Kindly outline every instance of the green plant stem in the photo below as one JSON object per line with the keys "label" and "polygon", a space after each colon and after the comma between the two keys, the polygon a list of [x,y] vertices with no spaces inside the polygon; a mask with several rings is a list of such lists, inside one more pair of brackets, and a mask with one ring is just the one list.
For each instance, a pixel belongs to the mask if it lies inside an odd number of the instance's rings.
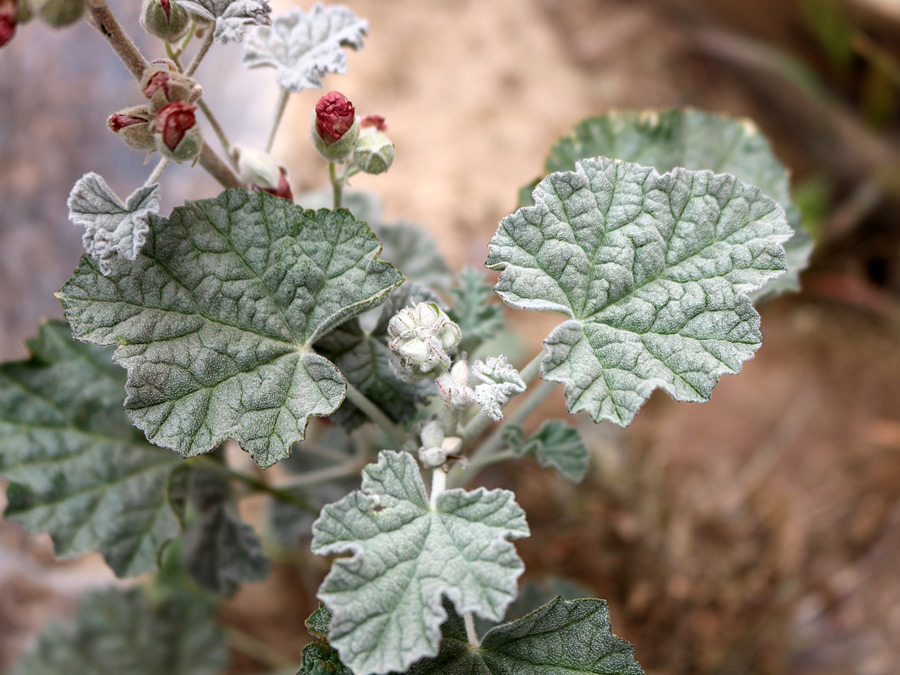
{"label": "green plant stem", "polygon": [[218,472],[249,487],[254,491],[268,494],[278,500],[318,516],[320,510],[312,505],[304,499],[285,490],[272,486],[266,481],[242,472],[232,470],[225,465],[207,456],[199,456],[191,460],[193,464]]}
{"label": "green plant stem", "polygon": [[172,52],[168,49],[169,45],[167,42],[167,53],[170,53],[170,58],[176,60],[181,56],[193,37],[197,27],[196,21],[192,21],[188,31],[177,49]]}
{"label": "green plant stem", "polygon": [[517,458],[516,453],[510,449],[505,449],[494,453],[489,456],[483,456],[476,461],[471,459],[467,468],[469,475],[473,476],[482,469],[492,464],[498,463]]}
{"label": "green plant stem", "polygon": [[148,187],[153,184],[158,182],[162,174],[168,165],[170,161],[167,157],[162,157],[144,183],[144,187]]}
{"label": "green plant stem", "polygon": [[339,209],[342,205],[343,183],[343,178],[337,177],[336,162],[329,162],[329,176],[332,184],[333,194],[333,209]]}
{"label": "green plant stem", "polygon": [[193,76],[200,64],[212,45],[214,38],[214,33],[213,26],[209,26],[199,49],[184,74],[189,77]]}
{"label": "green plant stem", "polygon": [[270,153],[274,144],[274,140],[283,117],[290,95],[290,91],[286,89],[281,89],[278,100],[276,104],[276,109],[267,139],[265,147],[265,152]]}
{"label": "green plant stem", "polygon": [[229,625],[226,629],[227,643],[233,648],[272,670],[277,670],[281,668],[286,668],[290,664],[294,663],[295,659],[285,654],[278,654],[276,648],[255,636]]}
{"label": "green plant stem", "polygon": [[358,389],[348,382],[346,391],[347,399],[351,402],[358,408],[388,436],[395,444],[398,449],[407,441],[407,434],[398,427],[373,403],[361,392]]}
{"label": "green plant stem", "polygon": [[288,488],[306,487],[330,481],[353,476],[359,474],[363,467],[362,463],[354,461],[348,461],[341,464],[323,469],[295,475],[290,477],[279,483],[278,488]]}

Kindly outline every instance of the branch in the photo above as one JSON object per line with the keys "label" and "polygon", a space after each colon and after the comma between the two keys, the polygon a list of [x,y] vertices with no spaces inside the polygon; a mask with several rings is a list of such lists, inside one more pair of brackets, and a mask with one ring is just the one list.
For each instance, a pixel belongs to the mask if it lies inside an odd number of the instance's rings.
{"label": "branch", "polygon": [[105,0],[89,0],[88,7],[89,22],[105,37],[119,58],[137,80],[141,80],[144,70],[149,66],[149,62],[140,52],[134,43],[118,22]]}

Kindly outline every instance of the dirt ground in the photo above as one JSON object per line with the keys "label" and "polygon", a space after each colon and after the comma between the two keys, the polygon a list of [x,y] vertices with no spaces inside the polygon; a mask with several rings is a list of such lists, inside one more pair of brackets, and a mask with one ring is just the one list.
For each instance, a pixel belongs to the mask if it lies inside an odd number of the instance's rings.
{"label": "dirt ground", "polygon": [[[879,81],[868,44],[857,40],[849,58],[840,56],[840,26],[849,25],[888,52],[900,43],[900,12],[887,0],[731,2],[727,0],[349,0],[344,3],[371,22],[365,49],[348,57],[349,75],[328,77],[324,86],[345,92],[361,112],[385,115],[398,158],[388,175],[356,177],[353,187],[378,193],[388,219],[404,218],[428,227],[453,266],[481,265],[498,220],[515,208],[517,189],[538,175],[550,145],[582,118],[612,109],[691,106],[755,119],[806,193],[822,241],[802,292],[762,306],[764,345],[739,376],[724,377],[707,404],[683,404],[657,393],[627,431],[579,419],[593,457],[586,482],[575,488],[528,464],[496,467],[484,475],[485,484],[514,488],[528,515],[533,537],[518,543],[531,579],[553,574],[576,580],[610,602],[615,631],[636,645],[636,656],[648,672],[661,675],[894,675],[900,658],[900,348],[900,255],[897,87]],[[142,182],[149,169],[104,129],[105,115],[132,102],[115,95],[129,80],[89,26],[56,35],[28,25],[0,60],[0,359],[20,358],[41,317],[61,315],[52,295],[68,277],[80,256],[80,235],[65,219],[65,198],[73,182],[89,169],[114,178],[113,186],[123,192]],[[70,613],[85,589],[113,581],[99,557],[56,563],[49,544],[6,523],[0,525],[0,671],[17,657],[50,616]],[[296,662],[316,584],[284,563],[266,583],[245,587],[223,609],[223,619],[245,636],[232,673],[260,672],[265,649],[272,661]],[[198,71],[209,101],[240,143],[261,143],[275,95],[268,73],[244,73],[237,48],[225,48]],[[274,152],[291,170],[295,193],[324,186],[325,173],[308,140],[309,113],[321,91],[295,95]],[[216,186],[181,166],[163,179],[165,209]],[[555,319],[518,314],[514,319],[534,353]],[[55,87],[22,85],[49,71]],[[547,404],[547,416],[564,413],[560,394]],[[322,562],[305,555],[300,562],[324,572]],[[53,153],[37,152],[34,138],[53,145]],[[25,50],[28,39],[43,39],[41,51]],[[260,101],[251,111],[234,101]],[[831,10],[843,23],[822,19]]]}

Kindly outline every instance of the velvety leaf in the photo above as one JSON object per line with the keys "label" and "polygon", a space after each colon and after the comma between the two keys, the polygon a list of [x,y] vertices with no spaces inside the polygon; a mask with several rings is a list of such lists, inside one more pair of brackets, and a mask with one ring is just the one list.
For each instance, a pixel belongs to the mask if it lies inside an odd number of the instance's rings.
{"label": "velvety leaf", "polygon": [[315,637],[322,639],[327,639],[329,629],[332,617],[330,610],[320,602],[318,608],[305,620],[305,625],[308,631]]}
{"label": "velvety leaf", "polygon": [[382,258],[390,262],[410,280],[421,284],[429,288],[440,289],[449,287],[451,272],[440,252],[439,247],[428,231],[419,226],[403,222],[373,225],[373,230],[384,248]]}
{"label": "velvety leaf", "polygon": [[215,24],[214,37],[218,42],[241,41],[246,33],[247,27],[252,25],[267,26],[271,24],[271,8],[268,4],[268,0],[173,0],[198,17],[198,18]]}
{"label": "velvety leaf", "polygon": [[506,303],[517,308],[559,312],[569,317],[544,341],[543,379],[564,383],[569,412],[587,411],[595,421],[609,420],[626,426],[652,391],[659,387],[681,401],[706,401],[721,374],[738,372],[743,361],[751,357],[760,344],[759,318],[746,295],[785,271],[785,255],[781,244],[793,234],[779,205],[755,188],[729,175],[679,169],[660,175],[654,169],[600,157],[578,162],[574,172],[552,173],[534,191],[535,206],[523,208],[504,219],[491,243],[487,266],[503,271],[495,289]]}
{"label": "velvety leaf", "polygon": [[307,211],[269,193],[229,190],[214,199],[197,201],[175,209],[169,219],[154,218],[145,247],[134,262],[115,259],[110,276],[104,278],[87,256],[58,296],[78,338],[100,344],[118,344],[115,359],[129,369],[125,410],[153,443],[172,448],[187,458],[208,451],[232,437],[263,467],[287,456],[293,443],[302,439],[309,416],[331,414],[344,398],[345,382],[335,365],[312,350],[313,343],[341,323],[382,302],[403,277],[393,267],[377,258],[380,247],[368,227],[344,211]]}
{"label": "velvety leaf", "polygon": [[0,475],[10,481],[6,517],[24,525],[32,533],[47,532],[52,537],[57,555],[68,558],[99,550],[117,576],[134,576],[157,568],[157,553],[164,543],[180,533],[179,523],[166,496],[169,476],[182,462],[172,453],[148,444],[134,428],[122,410],[124,371],[112,364],[112,351],[74,342],[67,324],[53,321],[42,325],[38,338],[28,343],[32,356],[28,361],[0,365]]}
{"label": "velvety leaf", "polygon": [[576,483],[582,480],[588,468],[588,454],[578,430],[559,420],[551,420],[544,423],[540,429],[526,441],[523,438],[521,428],[510,425],[504,432],[504,438],[518,457],[530,455],[535,457],[541,466],[553,468],[562,476]]}
{"label": "velvety leaf", "polygon": [[305,89],[317,89],[322,87],[321,79],[327,72],[342,74],[347,72],[345,48],[360,49],[368,32],[368,22],[357,18],[348,7],[340,6],[326,7],[317,3],[308,14],[297,8],[276,17],[270,28],[261,28],[249,37],[245,45],[243,63],[250,68],[269,66],[275,68],[278,86],[285,90],[297,93]]}
{"label": "velvety leaf", "polygon": [[457,286],[450,291],[454,301],[448,313],[451,319],[460,326],[462,334],[459,350],[471,354],[485,341],[496,336],[503,327],[503,306],[495,301],[490,284],[488,284],[483,273],[472,268],[464,268],[457,276]]}
{"label": "velvety leaf", "polygon": [[437,655],[440,640],[440,625],[447,617],[441,598],[446,595],[460,613],[470,612],[497,622],[516,595],[516,581],[524,568],[510,540],[529,535],[524,514],[508,491],[480,489],[468,493],[457,488],[439,494],[433,507],[429,503],[417,464],[409,453],[381,452],[378,463],[364,468],[362,489],[327,507],[314,525],[313,551],[320,555],[353,555],[335,561],[318,594],[333,614],[328,638],[347,666],[360,675],[404,670],[421,657]]}
{"label": "velvety leaf", "polygon": [[498,421],[503,418],[502,409],[512,396],[524,392],[526,388],[526,384],[513,366],[509,364],[505,355],[488,358],[484,361],[477,360],[472,364],[471,371],[472,380],[481,382],[475,386],[472,397],[484,410],[491,419]]}
{"label": "velvety leaf", "polygon": [[353,671],[343,665],[337,652],[326,643],[312,643],[304,648],[302,656],[302,665],[296,675],[354,675]]}
{"label": "velvety leaf", "polygon": [[[812,240],[801,225],[801,215],[790,200],[788,172],[774,155],[767,141],[751,121],[733,119],[700,111],[675,109],[660,113],[613,112],[583,121],[553,148],[545,166],[546,172],[573,171],[577,160],[602,156],[654,167],[660,174],[678,167],[732,174],[743,182],[754,185],[781,205],[795,234],[785,245],[788,272],[754,293],[754,299],[799,288],[799,273],[807,266],[812,248]],[[523,189],[520,203],[530,206],[533,185]]]}
{"label": "velvety leaf", "polygon": [[116,254],[133,261],[146,240],[149,215],[158,213],[160,197],[158,184],[142,187],[133,192],[124,203],[109,187],[102,177],[95,173],[88,173],[76,183],[68,199],[69,219],[74,223],[84,227],[83,244],[85,251],[96,260],[103,274],[110,274],[110,259]]}
{"label": "velvety leaf", "polygon": [[53,621],[39,638],[36,647],[13,669],[13,675],[109,675],[116,674],[141,675],[219,675],[228,664],[224,632],[215,624],[215,606],[198,596],[186,592],[172,593],[157,603],[150,601],[140,588],[125,590],[111,590],[89,593],[82,601],[72,626]]}

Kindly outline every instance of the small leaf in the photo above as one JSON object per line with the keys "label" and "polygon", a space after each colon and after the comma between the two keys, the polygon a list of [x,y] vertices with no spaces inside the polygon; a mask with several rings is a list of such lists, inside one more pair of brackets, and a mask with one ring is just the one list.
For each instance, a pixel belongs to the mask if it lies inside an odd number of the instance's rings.
{"label": "small leaf", "polygon": [[[729,173],[746,183],[754,185],[781,205],[795,234],[785,245],[788,272],[753,294],[755,300],[799,288],[799,273],[806,268],[812,249],[812,240],[802,226],[800,214],[791,201],[787,171],[774,155],[768,142],[751,121],[733,119],[700,111],[675,109],[660,113],[613,112],[583,121],[553,148],[545,166],[546,172],[573,171],[577,160],[602,156],[653,167],[661,174],[679,167],[695,170],[710,170],[716,173]],[[522,191],[520,203],[531,206],[532,185]]]}
{"label": "small leaf", "polygon": [[305,625],[310,634],[319,639],[327,640],[329,628],[332,618],[332,614],[324,604],[320,603],[318,607],[305,621]]}
{"label": "small leaf", "polygon": [[775,201],[730,175],[680,169],[660,175],[654,169],[600,157],[576,163],[576,172],[552,173],[534,189],[535,206],[523,208],[504,219],[491,243],[487,266],[503,271],[495,289],[506,303],[516,308],[561,312],[569,318],[544,341],[543,379],[565,383],[568,410],[574,413],[585,409],[596,422],[609,419],[625,427],[654,389],[661,388],[681,401],[706,401],[721,374],[738,372],[743,361],[751,357],[760,344],[759,318],[746,295],[785,270],[785,256],[781,243],[793,234]]}
{"label": "small leaf", "polygon": [[478,650],[468,646],[463,620],[453,613],[453,607],[447,606],[450,618],[444,626],[440,653],[435,657],[418,662],[407,671],[411,675],[439,674],[444,675],[519,675],[523,673],[546,675],[563,675],[578,673],[604,675],[643,675],[643,670],[633,657],[634,647],[612,634],[606,601],[596,599],[568,600],[558,598],[520,619],[497,626],[485,635]]}
{"label": "small leaf", "polygon": [[503,326],[503,305],[495,302],[491,287],[487,282],[484,274],[472,268],[464,268],[457,276],[457,286],[450,291],[455,301],[448,313],[452,320],[459,325],[463,336],[458,350],[471,354],[485,341],[494,337],[500,332]]}
{"label": "small leaf", "polygon": [[203,21],[215,23],[214,39],[223,43],[242,40],[249,25],[267,26],[271,24],[269,0],[173,0]]}
{"label": "small leaf", "polygon": [[373,230],[383,246],[383,258],[390,262],[410,280],[433,289],[448,288],[451,277],[451,271],[441,254],[437,243],[423,227],[404,222],[373,225]]}
{"label": "small leaf", "polygon": [[278,86],[285,90],[296,93],[306,89],[317,89],[323,87],[321,78],[327,73],[343,74],[347,72],[345,46],[357,50],[363,48],[363,39],[368,33],[368,22],[357,18],[348,7],[340,6],[325,7],[317,3],[308,14],[297,8],[275,18],[270,28],[261,28],[248,38],[244,51],[243,62],[248,68],[275,67]]}
{"label": "small leaf", "polygon": [[230,189],[215,199],[190,202],[166,219],[154,218],[145,248],[133,263],[117,259],[108,278],[101,275],[89,258],[85,258],[58,296],[78,338],[100,344],[118,344],[115,359],[129,370],[125,408],[148,439],[188,457],[206,452],[232,437],[263,467],[287,456],[292,443],[303,439],[308,417],[333,413],[344,397],[345,381],[333,363],[312,351],[312,344],[339,324],[380,303],[403,278],[393,267],[377,258],[380,247],[368,227],[343,210],[310,212],[268,193]]}
{"label": "small leaf", "polygon": [[442,492],[431,508],[416,462],[408,453],[380,452],[378,463],[364,468],[362,489],[327,507],[314,525],[313,551],[320,555],[353,555],[335,561],[318,594],[334,615],[328,637],[346,665],[361,675],[407,669],[417,659],[438,654],[441,624],[447,616],[441,598],[446,595],[460,613],[471,612],[497,622],[516,595],[516,581],[524,568],[510,540],[529,536],[524,514],[509,491],[479,489],[468,493],[459,489]]}
{"label": "small leaf", "polygon": [[241,519],[231,496],[230,485],[225,478],[211,471],[195,468],[191,475],[189,498],[197,510],[196,519],[185,532],[181,562],[185,569],[200,586],[219,595],[226,596],[233,594],[242,583],[261,581],[268,576],[272,564],[263,552],[262,543],[253,528]]}
{"label": "small leaf", "polygon": [[160,197],[159,184],[138,188],[124,203],[109,187],[102,177],[95,173],[88,173],[76,182],[68,199],[69,218],[73,223],[84,226],[83,244],[85,251],[98,262],[101,272],[105,275],[110,274],[110,261],[115,254],[133,261],[146,240],[149,215],[158,213]]}
{"label": "small leaf", "polygon": [[354,675],[354,673],[341,662],[338,652],[326,643],[313,643],[306,646],[303,651],[301,668],[296,675]]}
{"label": "small leaf", "polygon": [[504,438],[518,457],[530,455],[535,457],[541,466],[553,468],[563,477],[576,483],[582,480],[588,468],[588,453],[577,429],[559,420],[551,420],[544,423],[540,429],[526,441],[522,440],[522,429],[511,425],[504,433]]}
{"label": "small leaf", "polygon": [[137,588],[124,591],[112,590],[89,593],[82,601],[72,626],[53,621],[39,638],[36,646],[13,670],[13,675],[53,675],[67,673],[82,675],[110,675],[114,673],[133,675],[217,675],[225,669],[228,663],[224,632],[214,623],[215,606],[198,596],[182,591],[170,594],[159,603],[151,603],[142,590]]}
{"label": "small leaf", "polygon": [[55,321],[42,324],[38,338],[28,344],[33,356],[27,361],[0,365],[0,475],[10,481],[6,517],[24,525],[31,533],[46,532],[52,537],[57,555],[68,558],[99,550],[117,576],[134,576],[157,568],[157,553],[164,543],[180,534],[179,523],[167,498],[168,477],[183,463],[171,453],[148,444],[132,426],[122,409],[124,372],[111,362],[112,351],[73,342],[68,325]]}
{"label": "small leaf", "polygon": [[505,354],[498,357],[490,357],[484,362],[478,360],[473,363],[471,369],[471,375],[482,383],[475,386],[472,397],[480,405],[491,419],[498,421],[503,418],[502,409],[511,397],[525,391],[526,385],[514,367],[508,363]]}

